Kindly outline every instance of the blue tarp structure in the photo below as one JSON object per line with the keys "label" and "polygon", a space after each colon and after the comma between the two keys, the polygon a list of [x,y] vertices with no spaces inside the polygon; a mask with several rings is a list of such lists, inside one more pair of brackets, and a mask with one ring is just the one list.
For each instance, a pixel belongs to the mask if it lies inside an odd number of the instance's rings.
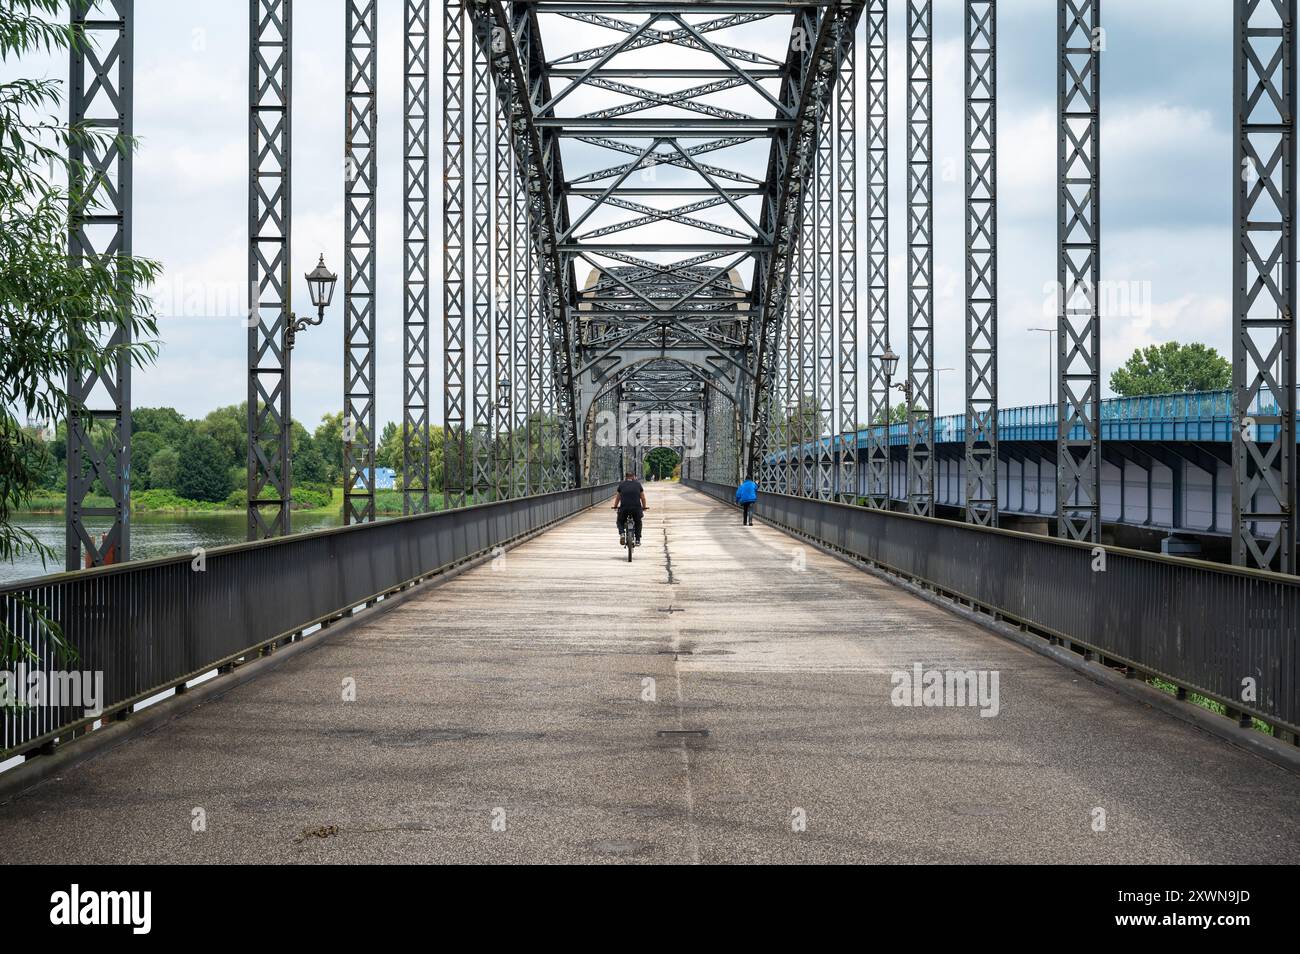
{"label": "blue tarp structure", "polygon": [[[375,469],[375,489],[380,490],[387,490],[396,489],[396,475],[395,470],[391,468],[380,467]],[[365,478],[368,474],[368,470],[363,469],[358,477],[354,489],[365,489]]]}

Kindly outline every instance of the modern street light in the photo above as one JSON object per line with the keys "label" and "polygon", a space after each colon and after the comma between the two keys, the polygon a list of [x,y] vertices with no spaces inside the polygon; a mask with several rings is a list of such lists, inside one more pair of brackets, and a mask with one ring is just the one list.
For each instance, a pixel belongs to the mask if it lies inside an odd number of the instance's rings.
{"label": "modern street light", "polygon": [[1049,338],[1049,379],[1048,404],[1053,403],[1054,388],[1055,380],[1053,372],[1054,338],[1058,330],[1054,328],[1033,327],[1026,330],[1033,332],[1043,332],[1048,334]]}

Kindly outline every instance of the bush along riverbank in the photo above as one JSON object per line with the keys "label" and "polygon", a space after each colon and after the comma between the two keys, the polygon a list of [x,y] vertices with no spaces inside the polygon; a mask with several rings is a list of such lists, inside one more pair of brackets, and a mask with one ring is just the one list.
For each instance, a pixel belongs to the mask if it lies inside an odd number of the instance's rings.
{"label": "bush along riverbank", "polygon": [[[131,496],[131,509],[133,513],[181,514],[188,513],[236,514],[245,512],[247,501],[246,491],[232,492],[224,501],[203,501],[186,498],[169,489],[151,489],[133,492]],[[341,508],[342,492],[338,489],[336,502],[330,488],[315,486],[300,486],[292,488],[292,505],[294,510],[324,510],[332,507]],[[43,492],[32,496],[22,513],[58,514],[65,512],[65,495]],[[112,500],[106,496],[93,494],[84,499],[87,507],[112,507]],[[397,509],[400,513],[401,502],[399,493]]]}
{"label": "bush along riverbank", "polygon": [[[246,491],[235,491],[223,501],[215,502],[188,499],[166,488],[132,492],[131,507],[132,513],[151,514],[179,514],[196,513],[221,514],[243,514],[246,509]],[[344,501],[342,487],[294,486],[292,493],[293,511],[331,512],[341,516]],[[33,496],[21,513],[38,514],[61,514],[65,512],[65,497],[61,494],[43,492]],[[403,516],[403,493],[397,490],[377,490],[376,495],[376,512],[379,517]],[[91,494],[85,500],[85,506],[108,508],[112,506],[112,500],[106,496]],[[442,496],[437,494],[429,498],[433,510],[444,509]]]}

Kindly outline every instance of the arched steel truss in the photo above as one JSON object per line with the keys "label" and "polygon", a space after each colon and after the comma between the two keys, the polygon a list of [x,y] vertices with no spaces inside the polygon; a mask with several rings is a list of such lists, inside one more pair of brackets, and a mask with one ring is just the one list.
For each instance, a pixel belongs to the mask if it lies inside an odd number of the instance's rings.
{"label": "arched steel truss", "polygon": [[[726,438],[741,445],[726,451],[736,472],[755,469],[775,446],[767,431],[784,326],[797,320],[809,339],[800,350],[808,369],[799,399],[809,431],[856,424],[856,112],[853,35],[864,4],[714,0],[691,4],[540,0],[528,3],[478,2],[445,5],[444,135],[445,377],[448,438],[464,435],[447,456],[447,493],[456,503],[501,491],[480,468],[481,444],[501,444],[492,404],[507,383],[505,366],[477,358],[519,331],[504,319],[491,329],[484,314],[535,324],[541,343],[538,427],[554,431],[543,447],[557,456],[542,472],[541,490],[593,477],[590,413],[616,387],[626,420],[640,412],[702,419],[708,393],[724,394],[738,412]],[[856,493],[855,455],[828,451],[809,469],[819,494]],[[522,237],[532,301],[509,309],[502,304],[518,298],[506,281],[489,282],[490,262],[510,259]],[[478,176],[493,137],[493,103],[504,104],[514,153],[512,167]],[[489,216],[493,181],[497,197],[519,192],[527,197],[526,236]],[[802,265],[797,313],[790,305],[792,272]]]}
{"label": "arched steel truss", "polygon": [[[891,495],[885,430],[868,426],[863,441],[834,439],[885,419],[892,389],[878,358],[889,349],[888,216],[888,0],[524,0],[448,0],[434,23],[427,0],[405,0],[404,476],[408,512],[438,505],[430,466],[429,194],[429,30],[442,28],[442,179],[443,506],[531,494],[607,477],[630,452],[625,426],[613,451],[597,441],[589,423],[595,410],[700,416],[705,454],[685,469],[721,481],[752,473],[769,489],[884,506],[900,495],[915,513],[933,512],[929,424],[933,411],[931,0],[901,0],[907,44],[908,365],[900,370],[909,421],[904,485]],[[1234,289],[1235,557],[1239,563],[1296,570],[1295,253],[1295,0],[1234,0],[1235,210],[1238,244]],[[1058,533],[1084,541],[1099,537],[1100,62],[1106,48],[1100,0],[1059,0]],[[248,472],[250,538],[288,533],[291,493],[288,366],[291,258],[292,0],[250,0]],[[967,520],[997,523],[996,0],[965,0]],[[354,431],[348,473],[374,471],[374,72],[377,5],[371,0],[348,0],[349,183],[345,394]],[[129,557],[130,367],[97,383],[71,368],[71,394],[108,437],[99,447],[76,420],[69,429],[68,565]],[[92,41],[72,50],[71,118],[93,120],[129,136],[133,126],[131,64],[134,6],[129,0],[78,0],[71,15]],[[99,185],[96,211],[73,209],[72,255],[130,251],[131,151],[81,157]],[[373,519],[373,472],[348,494],[350,520]],[[103,514],[86,510],[82,500],[95,477],[114,502]],[[112,520],[101,543],[87,529],[86,518]],[[866,153],[857,157],[860,116]]]}

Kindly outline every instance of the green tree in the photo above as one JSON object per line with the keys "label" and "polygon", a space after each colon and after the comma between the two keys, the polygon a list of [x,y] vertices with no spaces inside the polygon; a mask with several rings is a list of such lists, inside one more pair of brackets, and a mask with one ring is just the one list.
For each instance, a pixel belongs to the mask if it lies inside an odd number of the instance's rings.
{"label": "green tree", "polygon": [[[891,404],[889,411],[889,420],[891,424],[895,424],[906,423],[908,418],[907,406],[901,402],[897,404]],[[885,411],[882,407],[876,413],[873,423],[877,425],[885,423]],[[858,429],[865,429],[868,425],[860,423]]]}
{"label": "green tree", "polygon": [[313,433],[313,441],[316,449],[325,464],[328,482],[337,486],[341,480],[342,458],[342,411],[324,415]]}
{"label": "green tree", "polygon": [[153,408],[144,407],[132,409],[132,433],[151,432],[158,434],[166,444],[178,447],[183,443],[190,430],[191,426],[187,419],[172,407]]}
{"label": "green tree", "polygon": [[1135,350],[1123,366],[1115,370],[1110,377],[1110,386],[1117,395],[1125,397],[1132,396],[1222,390],[1231,386],[1232,365],[1213,348],[1200,343],[1181,344],[1175,340],[1165,343]]}
{"label": "green tree", "polygon": [[292,476],[295,483],[326,485],[330,483],[330,472],[326,462],[320,452],[318,444],[314,437],[295,421],[295,437],[292,461]]}
{"label": "green tree", "polygon": [[176,484],[176,491],[180,496],[194,500],[214,502],[223,501],[231,491],[227,454],[218,441],[210,435],[199,433],[191,436],[186,442],[180,454],[180,464]]}
{"label": "green tree", "polygon": [[155,455],[167,445],[165,439],[159,434],[152,431],[141,431],[132,435],[131,446],[131,477],[133,489],[145,490],[150,488],[150,464]]}
{"label": "green tree", "polygon": [[247,403],[222,407],[209,412],[197,425],[196,430],[211,437],[218,443],[228,464],[232,466],[247,463]]}
{"label": "green tree", "polygon": [[[15,525],[13,517],[38,488],[49,465],[37,438],[19,420],[56,421],[87,415],[65,389],[69,367],[84,375],[107,373],[121,360],[144,363],[156,356],[156,321],[144,290],[160,273],[156,263],[123,255],[69,257],[68,238],[74,210],[94,215],[105,211],[101,178],[84,164],[68,160],[70,146],[81,145],[92,155],[134,148],[134,142],[115,139],[90,124],[65,125],[47,116],[60,110],[60,80],[19,77],[0,80],[0,561],[33,552],[48,560],[54,553],[29,531]],[[61,0],[0,0],[0,75],[14,76],[12,61],[29,51],[88,48],[85,32],[67,24]],[[33,654],[34,647],[0,616],[0,653],[6,666]],[[60,631],[37,606],[17,606],[17,612],[31,619],[56,649],[67,650]]]}
{"label": "green tree", "polygon": [[680,454],[668,447],[656,447],[648,451],[644,459],[644,472],[646,477],[654,477],[658,479],[665,479],[673,474],[680,461]]}
{"label": "green tree", "polygon": [[150,489],[175,489],[178,481],[180,462],[180,454],[176,449],[170,446],[164,446],[151,456],[149,467],[149,476],[148,480]]}
{"label": "green tree", "polygon": [[402,472],[403,456],[402,436],[400,427],[394,422],[390,421],[383,428],[376,449],[376,465],[393,469],[400,476]]}

